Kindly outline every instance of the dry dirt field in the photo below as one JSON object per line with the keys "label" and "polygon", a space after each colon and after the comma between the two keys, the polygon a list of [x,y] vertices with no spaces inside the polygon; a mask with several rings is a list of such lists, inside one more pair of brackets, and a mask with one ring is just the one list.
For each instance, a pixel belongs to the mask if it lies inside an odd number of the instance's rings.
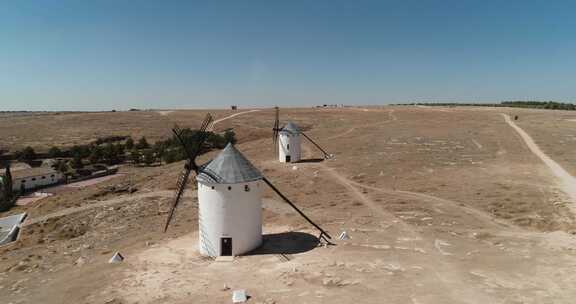
{"label": "dry dirt field", "polygon": [[[160,232],[182,163],[150,168],[123,168],[121,176],[84,188],[62,190],[59,194],[10,211],[4,215],[25,211],[30,213],[18,242],[0,250],[0,297],[2,303],[231,303],[231,290],[246,289],[252,303],[573,303],[576,296],[576,218],[573,198],[563,191],[560,180],[528,147],[522,137],[505,120],[502,113],[521,116],[515,123],[530,135],[541,150],[574,176],[576,172],[575,157],[571,153],[576,146],[576,112],[474,108],[438,108],[405,106],[332,109],[281,109],[281,121],[293,120],[335,157],[321,162],[311,161],[288,165],[277,162],[271,138],[273,110],[263,109],[231,117],[232,111],[212,111],[218,121],[215,131],[233,128],[240,140],[237,146],[282,191],[334,237],[334,245],[319,247],[315,240],[316,231],[269,191],[264,200],[265,245],[253,253],[224,263],[201,257],[196,251],[197,229],[196,195],[193,181],[168,233]],[[158,111],[48,115],[0,119],[0,135],[9,144],[43,147],[53,142],[64,144],[82,143],[103,135],[144,135],[153,141],[168,134],[173,123],[194,128],[206,111]],[[113,193],[109,186],[132,184],[139,190],[132,194]],[[311,144],[302,145],[306,159],[314,160],[322,155]],[[108,265],[107,261],[116,250],[127,258],[123,263]],[[351,239],[337,240],[341,231],[347,231]],[[35,134],[29,131],[36,125],[44,128]],[[201,157],[206,161],[215,153]]]}

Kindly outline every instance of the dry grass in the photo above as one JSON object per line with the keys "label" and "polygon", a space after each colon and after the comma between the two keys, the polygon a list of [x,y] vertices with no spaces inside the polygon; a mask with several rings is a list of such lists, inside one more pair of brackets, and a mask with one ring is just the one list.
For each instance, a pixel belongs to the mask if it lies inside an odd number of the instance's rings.
{"label": "dry grass", "polygon": [[[228,302],[228,294],[185,282],[207,280],[209,286],[220,286],[236,279],[257,297],[280,297],[279,303],[293,302],[279,294],[269,294],[270,290],[291,289],[291,295],[322,290],[327,297],[309,298],[312,303],[326,302],[345,303],[357,298],[368,300],[382,299],[383,294],[394,303],[408,303],[417,292],[428,303],[458,303],[471,298],[470,294],[455,294],[454,290],[471,291],[473,299],[522,299],[526,295],[541,302],[569,298],[568,288],[563,298],[535,289],[534,285],[555,286],[559,274],[568,282],[574,282],[563,269],[575,262],[570,256],[538,246],[538,240],[554,230],[575,231],[574,219],[548,170],[524,145],[498,113],[507,109],[463,109],[403,107],[361,109],[281,109],[281,121],[294,120],[336,158],[325,162],[296,164],[297,169],[277,162],[271,138],[273,111],[269,109],[236,117],[217,124],[217,132],[232,127],[240,139],[238,147],[279,188],[310,216],[336,236],[340,230],[348,230],[353,236],[352,241],[324,250],[316,250],[293,257],[297,271],[283,269],[273,257],[245,257],[234,263],[234,273],[200,263],[178,263],[178,267],[131,262],[129,272],[103,267],[73,265],[79,257],[85,257],[96,265],[102,265],[111,252],[119,248],[128,255],[136,256],[144,252],[164,252],[158,259],[177,254],[167,249],[166,237],[189,244],[189,237],[197,228],[197,211],[191,198],[185,200],[168,235],[159,232],[165,216],[159,207],[170,199],[160,195],[108,207],[98,207],[35,225],[24,231],[25,239],[15,248],[3,253],[0,269],[7,269],[9,283],[28,278],[26,298],[59,304],[63,299],[97,303],[101,294],[110,295],[110,302],[124,292],[134,296],[146,292],[147,278],[159,272],[182,285],[166,286],[160,293],[166,298],[139,300],[146,303],[180,303],[171,296],[193,297],[203,304],[217,299]],[[38,134],[0,129],[20,145],[48,146],[43,134],[59,129],[59,134],[51,140],[63,144],[85,142],[102,135],[144,135],[153,140],[165,136],[174,122],[193,127],[204,115],[205,111],[176,111],[165,115],[149,112],[71,114],[36,117],[16,117],[0,121],[14,126],[29,123],[48,126]],[[138,187],[138,193],[172,190],[182,163],[152,168],[125,168],[126,175],[88,188],[64,193],[19,209],[34,217],[117,198],[106,191],[106,186],[132,180]],[[547,113],[527,111],[521,115],[521,124],[554,159],[573,143],[560,147],[555,144],[570,133],[568,125],[561,132],[551,131],[550,123],[527,124],[537,118],[547,122]],[[273,229],[304,231],[310,226],[286,206],[272,202],[265,206],[264,222]],[[360,283],[352,286],[326,286],[323,281],[337,277]],[[311,144],[304,144],[305,159],[322,156]],[[212,111],[217,118],[228,116],[232,111]],[[158,250],[144,245],[146,241],[162,244]],[[50,288],[43,288],[42,278],[51,278]],[[18,266],[18,260],[32,256],[26,264]],[[23,295],[11,292],[7,299],[15,299]],[[484,280],[470,273],[486,273]],[[278,199],[270,192],[265,192],[267,198]],[[201,162],[209,159],[213,154],[202,156]],[[537,273],[535,265],[546,269]],[[12,270],[15,265],[23,270]]]}

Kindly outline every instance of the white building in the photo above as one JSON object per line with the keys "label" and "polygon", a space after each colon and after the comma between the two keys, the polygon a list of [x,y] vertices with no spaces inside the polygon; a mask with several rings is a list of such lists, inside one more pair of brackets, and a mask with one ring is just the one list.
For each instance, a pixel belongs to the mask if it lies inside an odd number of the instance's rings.
{"label": "white building", "polygon": [[301,160],[301,147],[300,132],[297,126],[294,123],[290,122],[282,128],[279,132],[279,141],[278,139],[279,147],[279,162],[297,162]]}
{"label": "white building", "polygon": [[[40,167],[36,168],[32,168],[28,169],[16,170],[12,169],[11,172],[12,177],[13,191],[25,191],[56,184],[62,181],[64,177],[62,173],[57,171],[52,168],[44,167]],[[0,173],[2,176],[5,172],[4,168]]]}
{"label": "white building", "polygon": [[224,150],[214,159],[201,167],[200,172],[197,178],[198,183],[199,219],[199,250],[202,255],[211,256],[237,256],[248,252],[260,246],[262,242],[262,204],[263,176],[233,145],[228,144]]}

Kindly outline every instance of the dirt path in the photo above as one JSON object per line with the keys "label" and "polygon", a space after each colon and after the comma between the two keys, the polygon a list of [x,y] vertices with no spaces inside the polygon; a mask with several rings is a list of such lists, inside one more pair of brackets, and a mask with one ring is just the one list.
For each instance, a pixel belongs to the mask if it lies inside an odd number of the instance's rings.
{"label": "dirt path", "polygon": [[483,149],[483,147],[477,140],[473,139],[471,139],[474,144],[476,145],[479,150]]}
{"label": "dirt path", "polygon": [[157,113],[161,115],[162,116],[166,116],[174,112],[173,110],[168,110],[164,111],[158,111]]}
{"label": "dirt path", "polygon": [[255,110],[250,110],[237,113],[221,118],[214,121],[213,121],[212,125],[208,128],[209,131],[213,131],[215,125],[221,122],[229,119],[234,117],[250,113],[255,112],[262,111],[258,109],[253,109]]}
{"label": "dirt path", "polygon": [[375,187],[359,183],[352,181],[348,182],[361,188],[368,189],[387,194],[393,197],[402,197],[414,199],[424,202],[438,204],[438,206],[453,208],[457,208],[461,210],[465,213],[476,218],[477,219],[482,220],[487,227],[500,228],[503,226],[511,229],[515,229],[515,227],[490,215],[490,214],[484,212],[468,206],[462,203],[427,194],[416,192]]}
{"label": "dirt path", "polygon": [[[538,157],[542,160],[551,171],[559,180],[561,185],[562,190],[570,197],[572,203],[576,203],[576,179],[557,163],[542,151],[539,147],[529,135],[512,121],[509,115],[504,114],[500,113],[505,119],[505,120],[520,136],[526,144],[531,151]],[[571,208],[573,210],[575,209],[572,205]]]}
{"label": "dirt path", "polygon": [[[432,239],[407,222],[403,219],[384,209],[382,205],[374,201],[360,190],[362,188],[370,188],[373,190],[381,190],[381,189],[364,185],[348,179],[334,168],[332,168],[323,163],[312,164],[310,165],[317,167],[328,173],[337,182],[349,190],[350,194],[357,199],[366,207],[372,211],[381,220],[388,222],[397,229],[388,228],[387,233],[396,235],[397,240],[408,240],[409,246],[405,247],[401,246],[396,248],[408,249],[411,248],[415,251],[426,254],[426,257],[429,262],[428,265],[430,272],[425,275],[437,283],[439,288],[447,290],[467,290],[465,297],[471,297],[477,299],[481,299],[480,302],[493,302],[493,300],[474,289],[467,288],[465,278],[468,274],[462,270],[460,265],[455,264],[448,260],[453,254],[443,250],[442,246],[451,246],[451,244],[436,238]],[[453,205],[458,203],[427,195],[418,193],[404,191],[402,194],[430,202]],[[490,224],[490,228],[496,226],[491,217],[472,210],[466,210],[469,215],[475,215]],[[445,298],[443,302],[449,299],[455,302],[460,302],[462,296],[456,292],[449,292],[441,297]],[[310,147],[303,144],[303,149],[307,154],[311,153]],[[362,244],[368,247],[377,246],[373,242]],[[421,302],[411,298],[413,304]]]}

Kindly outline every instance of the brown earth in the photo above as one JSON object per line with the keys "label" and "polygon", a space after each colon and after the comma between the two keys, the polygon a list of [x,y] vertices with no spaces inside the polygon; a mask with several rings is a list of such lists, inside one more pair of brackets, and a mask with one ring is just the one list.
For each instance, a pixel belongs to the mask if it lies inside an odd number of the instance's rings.
{"label": "brown earth", "polygon": [[[267,244],[260,250],[229,262],[216,262],[196,254],[197,220],[195,194],[191,186],[167,235],[160,232],[182,163],[150,168],[123,168],[119,177],[81,189],[68,190],[10,212],[26,211],[30,214],[18,243],[0,250],[0,295],[5,303],[230,303],[232,289],[246,289],[253,303],[573,303],[576,276],[571,269],[576,263],[575,218],[568,207],[570,203],[545,165],[529,151],[520,137],[505,123],[500,113],[509,113],[508,109],[395,107],[339,109],[281,109],[281,119],[294,121],[336,158],[330,160],[289,165],[277,163],[271,143],[272,109],[248,113],[217,123],[215,131],[233,128],[241,140],[237,147],[312,218],[335,237],[346,230],[351,240],[334,240],[335,246],[317,247],[312,236],[318,233],[270,192],[266,192],[264,219]],[[53,115],[35,117],[34,123],[59,128],[60,132],[52,141],[90,141],[94,136],[130,134],[137,137],[143,134],[153,140],[166,135],[174,122],[194,128],[204,111],[176,111]],[[568,153],[573,142],[567,140],[576,123],[568,120],[572,113],[522,110],[518,124],[535,139],[543,151],[575,175]],[[2,134],[20,145],[47,145],[41,134],[5,130],[12,118],[0,120]],[[132,194],[113,193],[109,186],[132,184],[139,190]],[[312,160],[322,156],[312,145],[304,143],[305,158]],[[113,265],[106,263],[114,251],[122,251],[127,261]],[[552,127],[555,115],[564,115],[561,129]],[[214,111],[217,119],[233,114],[229,111]],[[82,131],[73,125],[83,120]],[[207,161],[214,153],[202,157]]]}
{"label": "brown earth", "polygon": [[[184,110],[168,113],[160,111],[108,112],[96,112],[80,113],[72,112],[44,113],[40,115],[26,115],[0,116],[0,137],[2,141],[0,147],[11,151],[15,151],[29,145],[39,151],[46,151],[53,146],[69,146],[89,143],[101,137],[113,135],[123,136],[130,135],[134,138],[145,136],[152,142],[165,137],[171,135],[171,129],[176,123],[183,127],[197,127],[208,112],[199,110],[189,111]],[[231,111],[223,110],[210,111],[216,119],[231,114]]]}

